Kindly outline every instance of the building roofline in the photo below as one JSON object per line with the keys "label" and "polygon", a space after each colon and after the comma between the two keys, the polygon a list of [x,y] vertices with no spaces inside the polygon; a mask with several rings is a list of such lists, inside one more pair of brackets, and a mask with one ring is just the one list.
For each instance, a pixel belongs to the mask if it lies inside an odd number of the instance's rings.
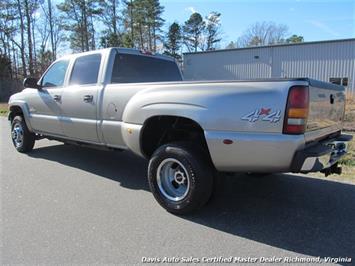
{"label": "building roofline", "polygon": [[204,51],[192,52],[182,53],[185,55],[197,54],[212,53],[220,52],[235,51],[251,49],[270,48],[276,47],[291,46],[296,46],[312,44],[327,43],[340,42],[355,41],[355,38],[349,38],[347,39],[339,39],[333,40],[315,41],[308,42],[294,43],[286,43],[270,45],[256,46],[239,48],[225,49],[221,49],[208,51]]}

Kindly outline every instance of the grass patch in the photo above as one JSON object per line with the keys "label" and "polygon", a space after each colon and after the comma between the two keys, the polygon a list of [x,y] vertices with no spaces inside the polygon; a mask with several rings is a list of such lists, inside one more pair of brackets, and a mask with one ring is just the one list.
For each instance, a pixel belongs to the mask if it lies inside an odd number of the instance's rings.
{"label": "grass patch", "polygon": [[8,104],[6,103],[0,103],[0,116],[6,116],[8,112]]}
{"label": "grass patch", "polygon": [[[344,121],[344,129],[347,130],[355,132],[355,95],[353,95],[349,93],[347,93],[346,98],[346,105]],[[355,148],[355,146],[352,147]]]}
{"label": "grass patch", "polygon": [[[339,161],[342,165],[351,166],[355,167],[355,135],[353,133],[353,139],[348,144],[348,153]],[[354,169],[354,175],[355,173],[355,168]]]}

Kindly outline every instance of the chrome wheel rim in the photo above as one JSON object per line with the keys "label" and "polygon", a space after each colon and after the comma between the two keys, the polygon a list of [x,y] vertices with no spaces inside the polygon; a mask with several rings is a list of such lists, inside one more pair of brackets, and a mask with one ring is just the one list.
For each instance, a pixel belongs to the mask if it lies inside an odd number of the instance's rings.
{"label": "chrome wheel rim", "polygon": [[22,126],[20,123],[15,123],[12,130],[11,135],[12,135],[12,139],[14,143],[17,148],[22,146],[23,142],[24,134]]}
{"label": "chrome wheel rim", "polygon": [[162,161],[159,165],[157,171],[157,183],[160,191],[163,196],[170,200],[175,202],[183,200],[187,195],[189,191],[190,186],[190,182],[188,172],[184,166],[181,162],[173,158],[169,158]]}

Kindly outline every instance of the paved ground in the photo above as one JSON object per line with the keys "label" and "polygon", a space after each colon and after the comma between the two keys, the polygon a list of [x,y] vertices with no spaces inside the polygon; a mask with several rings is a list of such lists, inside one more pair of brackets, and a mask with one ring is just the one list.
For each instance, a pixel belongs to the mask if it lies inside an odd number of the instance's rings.
{"label": "paved ground", "polygon": [[125,264],[140,263],[142,257],[187,256],[199,257],[234,256],[238,257],[306,256],[355,257],[355,185],[346,184],[292,175],[275,175],[269,178],[255,179],[242,175],[224,177],[211,203],[193,216],[179,217],[169,214],[158,205],[149,191],[146,179],[146,162],[128,153],[115,153],[68,146],[57,142],[44,140],[37,142],[34,151],[27,155],[16,153],[10,142],[7,121],[0,118],[1,220],[1,264],[74,263],[106,263]]}

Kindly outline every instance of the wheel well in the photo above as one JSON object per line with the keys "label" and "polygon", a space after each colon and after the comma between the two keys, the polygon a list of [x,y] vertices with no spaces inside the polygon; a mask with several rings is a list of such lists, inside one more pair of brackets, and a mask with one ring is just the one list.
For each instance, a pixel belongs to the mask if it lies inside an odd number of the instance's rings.
{"label": "wheel well", "polygon": [[172,116],[156,116],[147,120],[144,124],[141,135],[140,140],[141,150],[144,156],[150,158],[156,149],[161,145],[173,142],[180,141],[192,141],[196,144],[200,145],[209,154],[207,145],[202,127],[196,122],[190,119],[182,117]]}
{"label": "wheel well", "polygon": [[21,108],[22,107],[16,106],[11,106],[9,110],[10,110],[9,119],[11,122],[15,116],[19,115],[23,116],[23,112]]}

